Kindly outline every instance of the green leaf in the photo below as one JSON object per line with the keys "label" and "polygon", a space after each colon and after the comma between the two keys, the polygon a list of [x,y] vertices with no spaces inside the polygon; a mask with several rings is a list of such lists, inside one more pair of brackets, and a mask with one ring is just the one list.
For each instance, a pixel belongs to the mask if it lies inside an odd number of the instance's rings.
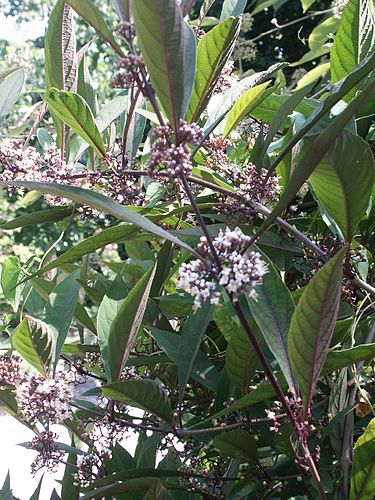
{"label": "green leaf", "polygon": [[166,393],[162,386],[153,380],[144,379],[142,380],[135,380],[118,382],[102,387],[102,394],[107,398],[126,403],[137,408],[140,408],[157,416],[170,424],[172,421],[172,410]]}
{"label": "green leaf", "polygon": [[329,72],[330,68],[330,63],[329,62],[320,64],[309,71],[304,75],[302,77],[298,82],[297,86],[295,87],[294,91],[297,91],[316,82],[321,76],[326,74]]}
{"label": "green leaf", "polygon": [[374,161],[371,150],[367,142],[360,137],[345,129],[337,140],[334,146],[318,166],[310,177],[310,181],[321,204],[338,225],[345,237],[347,242],[351,242],[358,224],[368,208],[374,182]]}
{"label": "green leaf", "polygon": [[[191,377],[199,383],[211,390],[215,391],[217,387],[219,378],[219,374],[217,370],[206,354],[199,350],[198,352],[191,369]],[[153,327],[149,327],[151,334],[158,344],[165,352],[170,360],[177,362],[181,341],[181,336],[170,332],[160,330]]]}
{"label": "green leaf", "polygon": [[364,433],[357,441],[354,448],[353,462],[352,466],[351,479],[350,500],[363,500],[373,498],[373,494],[375,490],[375,449],[374,445],[375,437],[375,419],[373,418],[368,425]]}
{"label": "green leaf", "polygon": [[292,174],[287,185],[284,190],[279,201],[276,205],[271,213],[263,223],[260,229],[257,233],[258,236],[268,228],[276,218],[294,197],[305,181],[309,177],[328,151],[331,149],[333,143],[337,138],[355,113],[366,100],[375,88],[375,80],[353,100],[348,105],[330,124],[320,135],[316,137],[304,155],[303,154]]}
{"label": "green leaf", "polygon": [[38,484],[34,492],[30,498],[29,500],[39,500],[40,496],[41,488],[43,479],[43,475],[40,479]]}
{"label": "green leaf", "polygon": [[[75,311],[73,317],[75,321],[95,334],[97,333],[96,328],[91,318],[88,314],[86,310],[83,305],[77,302]],[[30,279],[33,288],[38,294],[41,297],[46,301],[48,301],[48,297],[52,292],[55,286],[55,284],[51,282],[40,277],[35,277]]]}
{"label": "green leaf", "polygon": [[357,363],[361,361],[370,361],[374,359],[375,355],[375,344],[361,344],[349,349],[331,350],[333,351],[328,352],[322,371],[322,373],[332,373],[332,372]]}
{"label": "green leaf", "polygon": [[303,13],[304,13],[308,10],[311,5],[315,3],[316,0],[301,0],[301,4],[303,9]]}
{"label": "green leaf", "polygon": [[175,0],[138,0],[132,4],[133,14],[140,48],[154,88],[164,110],[174,130],[178,129],[178,120],[184,117],[191,94],[195,77],[196,57],[196,41],[194,33],[184,21],[179,3]]}
{"label": "green leaf", "polygon": [[240,459],[246,458],[252,461],[257,460],[257,444],[254,438],[246,430],[236,429],[221,434],[215,438],[213,443],[215,447],[219,449],[221,453],[230,457]]}
{"label": "green leaf", "polygon": [[248,0],[224,0],[220,18],[220,21],[224,21],[232,16],[237,17],[235,16],[240,16],[244,11],[246,7],[247,1]]}
{"label": "green leaf", "polygon": [[45,307],[45,311],[44,320],[52,330],[54,334],[56,342],[56,349],[54,355],[54,366],[56,366],[63,346],[72,321],[78,300],[78,296],[80,288],[80,284],[77,280],[79,277],[79,269],[65,277],[61,282],[57,284],[48,298],[48,301]]}
{"label": "green leaf", "polygon": [[123,56],[123,53],[121,48],[116,41],[103,16],[99,9],[89,0],[64,0],[66,4],[70,5],[77,13],[81,17],[90,25],[93,27],[100,37],[108,43],[115,51],[118,55]]}
{"label": "green leaf", "polygon": [[38,370],[42,375],[47,376],[54,353],[55,347],[55,341],[53,333],[49,326],[42,321],[31,317],[32,316],[26,316],[13,333],[12,338],[12,345],[24,359]]}
{"label": "green leaf", "polygon": [[262,284],[256,287],[257,300],[248,299],[249,308],[264,337],[267,345],[275,357],[290,387],[295,387],[295,385],[290,363],[288,352],[288,333],[291,321],[295,308],[294,302],[290,292],[284,283],[270,260],[263,254],[261,258],[267,262],[268,272],[264,275]]}
{"label": "green leaf", "polygon": [[259,364],[258,359],[244,329],[237,325],[237,335],[231,337],[228,342],[226,353],[225,364],[228,376],[231,382],[242,390],[242,393],[247,393],[250,379],[254,374]]}
{"label": "green leaf", "polygon": [[7,78],[0,83],[0,120],[6,116],[11,110],[17,101],[21,92],[25,77],[24,68],[20,68],[10,74]]}
{"label": "green leaf", "polygon": [[182,331],[181,338],[180,347],[177,360],[178,369],[179,391],[179,400],[182,401],[186,386],[204,334],[207,328],[212,316],[214,308],[211,304],[206,303],[199,309],[191,313],[186,320]]}
{"label": "green leaf", "polygon": [[[120,379],[123,368],[127,360],[142,321],[147,304],[148,298],[155,272],[156,267],[154,266],[148,272],[144,274],[122,303],[117,313],[110,326],[110,330],[107,334],[108,342],[108,371],[110,375],[110,381],[116,381]],[[102,347],[105,341],[102,335]]]}
{"label": "green leaf", "polygon": [[57,222],[62,220],[67,217],[71,216],[74,211],[74,207],[53,207],[51,208],[22,215],[10,221],[0,224],[0,230],[10,230],[15,229],[21,227],[29,226],[33,226],[37,224],[41,224],[49,222]]}
{"label": "green leaf", "polygon": [[224,132],[224,137],[228,135],[235,127],[261,103],[264,99],[270,95],[270,90],[266,91],[266,89],[270,83],[269,81],[259,85],[258,85],[248,90],[240,96],[232,108],[228,116]]}
{"label": "green leaf", "polygon": [[48,23],[48,27],[45,39],[45,77],[47,89],[54,87],[61,90],[70,90],[75,91],[77,83],[76,38],[75,40],[73,10],[67,5],[65,5],[63,0],[58,0],[50,15]]}
{"label": "green leaf", "polygon": [[107,293],[103,299],[98,310],[97,317],[97,321],[98,341],[106,372],[107,379],[110,380],[111,376],[110,371],[110,367],[108,361],[108,342],[111,326],[119,311],[124,300],[128,294],[129,290],[119,272],[116,277]]}
{"label": "green leaf", "polygon": [[81,96],[72,92],[62,91],[55,88],[51,88],[47,90],[45,98],[51,110],[75,132],[89,144],[103,157],[107,155],[105,147],[92,113],[88,105]]}
{"label": "green leaf", "polygon": [[112,2],[114,6],[116,11],[120,18],[122,22],[126,21],[130,22],[130,0],[112,0]]}
{"label": "green leaf", "polygon": [[[90,73],[86,53],[81,54],[81,59],[79,63],[77,81],[77,93],[86,101],[95,117],[97,114],[97,110],[98,106],[97,101],[97,96]],[[90,41],[83,49],[87,50],[87,45],[91,45]],[[99,131],[102,132],[100,129],[99,123],[98,125]]]}
{"label": "green leaf", "polygon": [[[332,81],[335,83],[352,72],[355,67],[373,51],[375,44],[375,8],[373,0],[349,0],[342,14],[340,26],[334,40],[330,55]],[[354,87],[344,98],[347,103],[355,96],[356,91]],[[364,86],[362,81],[359,86]]]}
{"label": "green leaf", "polygon": [[215,27],[203,36],[198,45],[197,50],[197,68],[193,90],[189,104],[186,119],[191,122],[197,122],[199,118],[205,109],[212,94],[222,71],[232,52],[239,33],[240,25],[240,19],[229,19]]}
{"label": "green leaf", "polygon": [[338,254],[325,264],[322,268],[310,281],[297,305],[291,321],[288,339],[289,355],[293,373],[301,389],[304,401],[305,415],[308,412],[318,378],[327,354],[337,317],[341,292],[341,285],[343,258],[346,250],[344,247]]}
{"label": "green leaf", "polygon": [[1,274],[1,285],[3,293],[6,299],[12,306],[14,311],[17,311],[19,304],[21,296],[22,288],[18,284],[21,273],[21,268],[19,258],[15,256],[11,256],[6,259],[2,265]]}
{"label": "green leaf", "polygon": [[[64,472],[62,483],[61,495],[63,499],[75,500],[79,500],[79,491],[80,489],[76,482],[75,477],[77,461],[77,454],[73,452],[69,453]],[[75,445],[74,440],[72,444],[73,448]]]}
{"label": "green leaf", "polygon": [[143,500],[173,500],[173,498],[166,488],[159,482],[152,486],[147,493],[143,498]]}
{"label": "green leaf", "polygon": [[85,189],[52,183],[44,183],[20,181],[21,182],[13,182],[1,183],[4,185],[18,185],[27,189],[32,189],[70,199],[76,203],[89,206],[97,210],[114,216],[121,220],[126,220],[152,234],[170,241],[178,246],[187,250],[193,255],[198,256],[197,252],[193,250],[190,246],[173,236],[167,231],[159,227],[146,218],[136,212],[129,209],[115,202],[111,199],[99,193]]}
{"label": "green leaf", "polygon": [[[123,493],[127,495],[127,498],[130,498],[130,495],[137,492],[146,492],[153,486],[161,482],[155,477],[146,477],[143,479],[134,479],[121,483],[103,487],[87,493],[82,498],[82,500],[87,500],[114,496],[118,497],[119,494]],[[176,483],[168,483],[164,480],[161,484],[169,489],[176,490],[181,490],[185,491],[185,488]]]}

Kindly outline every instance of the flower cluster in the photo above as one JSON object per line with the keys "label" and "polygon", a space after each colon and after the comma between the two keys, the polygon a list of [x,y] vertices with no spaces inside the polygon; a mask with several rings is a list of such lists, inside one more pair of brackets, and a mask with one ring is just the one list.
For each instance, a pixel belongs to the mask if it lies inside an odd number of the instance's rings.
{"label": "flower cluster", "polygon": [[229,162],[229,158],[226,152],[227,148],[231,146],[231,142],[227,139],[220,136],[206,141],[204,145],[209,154],[213,161],[223,166],[227,165]]}
{"label": "flower cluster", "polygon": [[125,21],[120,24],[120,25],[117,30],[118,35],[122,37],[125,40],[129,42],[132,41],[136,34],[135,28],[133,24],[129,22]]}
{"label": "flower cluster", "polygon": [[55,472],[57,467],[64,456],[64,452],[58,448],[57,443],[56,445],[57,434],[50,431],[45,431],[34,437],[29,445],[30,448],[38,452],[37,456],[31,464],[31,469],[33,476],[41,469],[46,468],[50,472]]}
{"label": "flower cluster", "polygon": [[[23,148],[21,141],[5,139],[0,145],[0,166],[3,170],[0,174],[0,181],[22,181],[51,182],[65,185],[81,187],[102,192],[120,204],[140,205],[143,201],[140,191],[131,179],[123,173],[115,157],[113,161],[115,166],[109,169],[95,172],[80,171],[73,165],[61,160],[60,151],[53,146],[47,152],[40,154],[32,147]],[[45,198],[50,204],[60,204],[68,201],[46,193]],[[11,188],[21,194],[25,193],[23,188]]]}
{"label": "flower cluster", "polygon": [[127,88],[131,87],[135,85],[138,79],[140,71],[144,64],[142,57],[135,54],[128,54],[123,57],[119,59],[118,64],[119,70],[113,77],[110,83],[110,87],[115,88]]}
{"label": "flower cluster", "polygon": [[16,356],[10,356],[6,354],[0,356],[0,388],[6,385],[17,386],[20,382],[23,377],[23,372],[20,367],[21,359]]}
{"label": "flower cluster", "polygon": [[253,164],[251,163],[243,167],[233,165],[231,169],[231,176],[235,185],[246,194],[249,195],[251,200],[258,201],[276,201],[280,188],[277,176],[270,176],[267,180],[268,171],[263,168],[258,172]]}
{"label": "flower cluster", "polygon": [[348,2],[348,0],[334,0],[332,3],[332,9],[334,17],[340,19],[345,8]]}
{"label": "flower cluster", "polygon": [[106,417],[100,420],[90,420],[92,427],[86,434],[86,438],[90,443],[92,453],[78,457],[77,462],[77,472],[75,476],[76,481],[83,487],[88,487],[94,476],[98,477],[104,465],[105,460],[111,459],[112,455],[111,448],[119,441],[123,439],[126,428],[117,422],[111,421]]}
{"label": "flower cluster", "polygon": [[234,67],[234,61],[228,60],[223,69],[218,80],[214,90],[214,94],[222,94],[229,90],[238,80],[238,76],[232,75]]}
{"label": "flower cluster", "polygon": [[31,374],[21,383],[16,387],[16,396],[20,415],[31,424],[35,424],[39,419],[51,423],[60,423],[70,416],[70,402],[74,396],[74,385],[70,379],[68,374],[61,372],[56,374],[55,379],[44,379],[41,375]]}
{"label": "flower cluster", "polygon": [[255,287],[261,283],[263,275],[267,272],[267,267],[258,252],[245,253],[250,238],[243,234],[239,227],[232,231],[228,227],[225,232],[220,231],[219,235],[212,241],[217,256],[220,262],[220,270],[214,263],[214,258],[206,237],[202,237],[197,249],[205,260],[195,260],[189,263],[185,263],[180,267],[178,286],[194,296],[194,309],[201,308],[202,303],[209,299],[211,304],[218,305],[220,296],[218,285],[223,287],[236,301],[239,294],[246,294],[255,299],[256,295]]}
{"label": "flower cluster", "polygon": [[196,123],[189,124],[182,120],[180,120],[178,132],[174,142],[172,142],[172,130],[170,125],[161,126],[154,129],[153,135],[156,139],[153,144],[147,166],[148,168],[148,174],[152,177],[156,175],[159,171],[165,170],[171,179],[176,183],[181,175],[189,175],[192,169],[192,165],[190,157],[189,145],[198,145],[204,138],[203,132]]}

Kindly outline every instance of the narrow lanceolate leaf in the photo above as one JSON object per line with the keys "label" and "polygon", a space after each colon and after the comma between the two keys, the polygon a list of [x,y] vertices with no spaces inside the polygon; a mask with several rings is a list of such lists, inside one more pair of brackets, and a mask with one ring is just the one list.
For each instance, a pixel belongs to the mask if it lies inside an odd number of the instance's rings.
{"label": "narrow lanceolate leaf", "polygon": [[144,379],[142,380],[133,380],[113,383],[102,388],[102,394],[107,398],[122,402],[144,410],[153,414],[161,418],[170,424],[172,420],[172,415],[171,406],[166,393],[162,386],[153,380]]}
{"label": "narrow lanceolate leaf", "polygon": [[320,202],[339,227],[348,242],[352,240],[354,233],[359,222],[367,210],[374,182],[374,160],[368,143],[358,136],[345,129],[336,142],[334,147],[318,166],[310,177],[310,181]]}
{"label": "narrow lanceolate leaf", "polygon": [[120,379],[123,368],[129,355],[139,329],[147,304],[148,298],[155,272],[155,266],[143,276],[129,293],[126,298],[122,303],[117,313],[110,326],[108,337],[108,369],[110,376],[110,381],[116,381]]}
{"label": "narrow lanceolate leaf", "polygon": [[216,85],[222,71],[231,54],[238,36],[240,27],[240,18],[235,19],[229,19],[213,28],[200,40],[197,50],[197,70],[193,90],[189,104],[186,119],[191,122],[196,122],[204,111]]}
{"label": "narrow lanceolate leaf", "polygon": [[256,286],[257,300],[248,300],[250,310],[263,335],[267,345],[275,357],[290,387],[295,388],[295,383],[290,364],[288,352],[288,333],[291,321],[295,308],[294,302],[289,290],[284,283],[270,260],[264,254],[262,258],[267,261],[268,269],[267,274],[263,276],[263,284]]}
{"label": "narrow lanceolate leaf", "polygon": [[[355,98],[348,105],[316,139],[312,143],[306,152],[301,158],[292,175],[279,201],[274,208],[272,212],[263,223],[257,234],[258,236],[268,228],[295,196],[305,181],[313,172],[317,165],[321,162],[325,155],[331,148],[333,144],[353,116],[375,89],[375,81],[373,81]],[[375,54],[374,56],[374,64],[375,62]]]}
{"label": "narrow lanceolate leaf", "polygon": [[[373,0],[349,0],[343,12],[341,19],[340,26],[334,40],[330,55],[331,67],[331,73],[333,84],[352,72],[355,67],[372,52],[375,45],[375,6]],[[355,96],[355,88],[350,91],[344,99],[348,102]]]}
{"label": "narrow lanceolate leaf", "polygon": [[98,35],[105,40],[120,56],[124,54],[123,53],[121,48],[116,41],[101,12],[90,0],[63,0],[66,4],[71,6],[77,13],[81,17],[90,25],[94,28]]}
{"label": "narrow lanceolate leaf", "polygon": [[334,371],[339,370],[347,366],[352,365],[361,361],[372,361],[375,357],[375,344],[361,344],[349,349],[343,349],[330,351],[328,354],[321,373],[330,373]]}
{"label": "narrow lanceolate leaf", "polygon": [[79,277],[79,269],[70,274],[57,285],[49,296],[45,309],[44,320],[52,330],[54,334],[56,345],[54,356],[54,365],[56,366],[58,360],[67,335],[73,318],[78,300],[78,294],[81,286],[77,280]]}
{"label": "narrow lanceolate leaf", "polygon": [[375,490],[375,449],[374,445],[375,439],[375,418],[373,418],[368,425],[364,433],[357,441],[354,448],[354,452],[351,476],[350,500],[363,500],[372,498]]}
{"label": "narrow lanceolate leaf", "polygon": [[195,62],[196,42],[194,34],[183,20],[181,8],[177,0],[138,0],[132,3],[132,7],[140,48],[154,88],[164,110],[170,122],[176,131],[179,119],[183,118],[190,98],[195,76]]}
{"label": "narrow lanceolate leaf", "polygon": [[96,124],[92,113],[88,105],[81,96],[72,92],[62,91],[55,88],[50,88],[46,93],[46,100],[51,110],[75,132],[96,150],[103,158],[107,155],[105,147],[99,131]]}
{"label": "narrow lanceolate leaf", "polygon": [[20,68],[13,72],[4,80],[0,84],[0,120],[8,114],[11,110],[17,101],[21,92],[24,81],[25,75],[23,68]]}
{"label": "narrow lanceolate leaf", "polygon": [[344,248],[324,266],[311,280],[298,303],[292,318],[288,338],[289,353],[293,374],[299,385],[303,396],[305,415],[308,412],[319,375],[324,363],[330,343],[337,317],[341,292],[341,285],[343,258],[346,248]]}
{"label": "narrow lanceolate leaf", "polygon": [[108,360],[108,341],[111,325],[116,317],[125,299],[128,294],[129,290],[120,274],[118,274],[115,279],[112,285],[103,299],[98,310],[97,319],[98,342],[103,359],[106,375],[109,381],[111,377],[110,372],[110,368]]}
{"label": "narrow lanceolate leaf", "polygon": [[74,209],[71,205],[71,207],[54,207],[47,209],[35,212],[25,214],[7,222],[0,225],[0,230],[10,230],[22,227],[33,226],[37,224],[41,224],[51,222],[56,222],[64,219],[72,215]]}
{"label": "narrow lanceolate leaf", "polygon": [[206,303],[198,310],[190,314],[185,322],[181,336],[180,348],[177,360],[179,385],[179,399],[182,401],[186,385],[190,376],[191,371],[204,335],[212,316],[214,308],[211,304]]}
{"label": "narrow lanceolate leaf", "polygon": [[75,91],[77,82],[76,46],[76,42],[74,30],[73,10],[61,0],[59,0],[52,11],[49,20],[45,41],[45,70],[46,88],[55,87],[62,90]]}
{"label": "narrow lanceolate leaf", "polygon": [[27,315],[14,332],[12,336],[12,345],[22,357],[39,371],[42,375],[46,376],[52,361],[55,345],[55,340],[52,331],[48,325],[42,321]]}
{"label": "narrow lanceolate leaf", "polygon": [[46,193],[53,194],[69,199],[79,204],[89,206],[99,211],[113,216],[121,220],[125,220],[144,230],[161,238],[167,239],[178,246],[187,250],[192,254],[198,257],[198,254],[188,245],[155,224],[143,216],[115,202],[111,199],[97,192],[75,187],[52,183],[44,183],[21,181],[19,182],[4,182],[0,184],[7,185],[18,185],[30,190],[35,190]]}
{"label": "narrow lanceolate leaf", "polygon": [[239,123],[269,95],[270,91],[267,92],[266,89],[271,81],[269,81],[254,87],[248,90],[243,94],[241,96],[232,108],[228,116],[224,132],[224,137],[228,135],[237,125]]}
{"label": "narrow lanceolate leaf", "polygon": [[227,19],[232,16],[240,16],[244,11],[246,7],[247,1],[248,0],[224,0],[220,18],[220,21],[223,21]]}

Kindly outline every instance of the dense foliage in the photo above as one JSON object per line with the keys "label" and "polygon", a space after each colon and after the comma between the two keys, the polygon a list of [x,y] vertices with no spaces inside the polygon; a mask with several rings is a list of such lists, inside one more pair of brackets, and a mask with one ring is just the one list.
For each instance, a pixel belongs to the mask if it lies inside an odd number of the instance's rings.
{"label": "dense foliage", "polygon": [[[374,297],[375,211],[371,201],[374,192],[375,84],[375,6],[373,0],[324,1],[240,0],[114,0],[104,7],[92,0],[58,0],[54,3],[32,2],[19,18],[47,10],[48,26],[43,46],[43,82],[27,78],[28,94],[23,93],[25,67],[3,67],[0,76],[0,182],[2,186],[2,331],[0,363],[0,405],[36,435],[27,445],[35,456],[31,473],[54,471],[60,463],[66,464],[60,498],[175,499],[372,499],[375,489],[375,420],[373,416],[375,337]],[[70,433],[71,443],[57,442],[56,425],[64,426]],[[138,440],[134,455],[126,447],[130,434]],[[0,494],[14,499],[8,477]],[[8,14],[18,14],[22,6],[8,1]],[[296,41],[304,28],[305,50]],[[40,58],[32,69],[41,77]],[[274,15],[274,27],[262,29]]]}

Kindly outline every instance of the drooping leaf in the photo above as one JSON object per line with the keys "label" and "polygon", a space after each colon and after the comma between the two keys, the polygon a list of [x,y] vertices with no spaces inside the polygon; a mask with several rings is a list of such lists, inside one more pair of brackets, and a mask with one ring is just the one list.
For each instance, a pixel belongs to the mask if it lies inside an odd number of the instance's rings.
{"label": "drooping leaf", "polygon": [[103,387],[101,392],[105,397],[128,404],[135,407],[140,408],[161,418],[168,423],[172,423],[172,410],[166,393],[162,386],[153,380],[145,379],[141,380],[135,380],[116,382]]}
{"label": "drooping leaf", "polygon": [[100,347],[101,354],[103,358],[107,379],[110,380],[110,369],[108,361],[108,340],[111,326],[119,311],[123,302],[128,294],[129,290],[119,272],[116,277],[107,293],[103,299],[98,310],[97,319],[98,342]]}
{"label": "drooping leaf", "polygon": [[337,317],[341,292],[341,284],[343,260],[345,248],[325,264],[322,268],[310,281],[297,305],[291,321],[288,340],[289,355],[293,374],[299,385],[302,392],[305,412],[309,409],[319,375],[324,363],[330,343]]}
{"label": "drooping leaf", "polygon": [[138,0],[132,4],[133,15],[140,47],[154,88],[164,110],[173,128],[177,131],[179,119],[183,118],[191,95],[195,76],[196,43],[195,36],[189,26],[184,22],[180,5],[176,0]]}
{"label": "drooping leaf", "polygon": [[352,467],[351,477],[350,500],[363,500],[372,498],[375,490],[375,450],[374,446],[375,434],[375,419],[373,418],[368,425],[364,433],[357,441],[354,448],[353,462]]}
{"label": "drooping leaf", "polygon": [[41,320],[26,316],[13,333],[12,338],[12,345],[22,357],[39,371],[42,375],[47,376],[54,353],[55,347],[55,341],[53,333],[49,326]]}
{"label": "drooping leaf", "polygon": [[52,183],[44,183],[20,181],[18,182],[3,182],[2,185],[18,185],[28,189],[32,189],[70,199],[78,204],[87,205],[100,211],[114,216],[121,220],[125,220],[159,237],[164,238],[181,247],[184,248],[197,257],[198,255],[190,246],[173,236],[167,231],[159,227],[146,218],[136,212],[129,209],[115,202],[111,199],[97,192],[92,191],[80,188]]}
{"label": "drooping leaf", "polygon": [[201,343],[205,332],[211,319],[214,307],[210,304],[206,303],[199,309],[190,314],[185,322],[181,336],[180,348],[177,359],[179,387],[179,399],[182,400],[189,377]]}
{"label": "drooping leaf", "polygon": [[334,146],[310,176],[310,181],[318,198],[328,213],[338,225],[345,237],[347,242],[351,242],[358,224],[367,210],[373,187],[375,166],[371,150],[367,142],[357,135],[345,129],[337,140]]}
{"label": "drooping leaf", "polygon": [[11,110],[17,101],[21,92],[25,77],[25,73],[23,68],[19,68],[8,76],[0,84],[0,120],[6,116]]}
{"label": "drooping leaf", "polygon": [[55,336],[56,346],[54,356],[54,366],[56,366],[58,360],[72,321],[78,300],[78,296],[80,288],[80,284],[77,280],[79,277],[79,271],[75,271],[65,277],[61,282],[57,284],[52,292],[49,296],[45,309],[44,320],[52,330]]}
{"label": "drooping leaf", "polygon": [[270,260],[263,254],[261,258],[267,262],[268,271],[263,277],[262,284],[256,287],[257,299],[256,301],[249,299],[248,304],[251,312],[263,335],[267,345],[275,357],[290,387],[295,387],[294,379],[291,368],[288,352],[288,333],[292,316],[295,308],[293,299],[289,290],[284,283]]}
{"label": "drooping leaf", "polygon": [[220,450],[220,452],[230,457],[241,459],[246,458],[252,460],[257,460],[257,445],[254,439],[247,431],[240,429],[236,429],[221,434],[214,439],[214,446]]}
{"label": "drooping leaf", "polygon": [[14,311],[17,311],[21,296],[22,287],[18,286],[19,279],[22,272],[19,258],[15,256],[9,257],[3,262],[1,272],[1,287],[4,295],[6,299],[12,306]]}
{"label": "drooping leaf", "polygon": [[187,121],[197,122],[205,109],[212,94],[222,71],[232,52],[240,29],[240,20],[238,19],[229,19],[215,27],[203,36],[198,45],[197,50],[197,70],[195,78],[194,86],[190,100],[186,117]]}
{"label": "drooping leaf", "polygon": [[88,105],[81,96],[72,92],[60,91],[54,87],[47,90],[45,99],[50,107],[56,115],[89,144],[103,157],[107,155],[105,147],[92,113]]}
{"label": "drooping leaf", "polygon": [[[351,73],[358,64],[370,54],[372,53],[375,45],[375,8],[373,0],[349,0],[342,14],[340,25],[333,44],[330,55],[332,81],[335,83]],[[356,91],[354,87],[343,99],[348,103],[355,95]],[[363,81],[359,86],[363,86]]]}
{"label": "drooping leaf", "polygon": [[153,266],[148,272],[144,274],[122,303],[116,315],[111,324],[108,334],[108,360],[104,361],[108,363],[108,371],[110,375],[110,381],[116,381],[120,379],[122,371],[134,342],[143,318],[156,268]]}
{"label": "drooping leaf", "polygon": [[70,5],[77,13],[81,17],[90,25],[95,29],[99,36],[109,44],[115,51],[119,56],[124,55],[121,48],[116,41],[101,12],[90,0],[64,0],[66,4]]}
{"label": "drooping leaf", "polygon": [[253,109],[254,109],[270,94],[270,90],[266,91],[266,89],[270,83],[269,81],[259,85],[258,85],[250,89],[243,93],[234,105],[228,115],[227,121],[225,127],[224,133],[224,137],[228,135],[241,121],[245,117],[251,113]]}
{"label": "drooping leaf", "polygon": [[41,224],[51,222],[57,222],[66,218],[72,215],[74,208],[72,207],[53,207],[51,208],[22,215],[10,221],[0,224],[0,230],[12,230],[20,227],[33,226],[37,224]]}
{"label": "drooping leaf", "polygon": [[244,11],[245,9],[247,4],[247,0],[224,0],[224,1],[220,17],[220,21],[224,21],[232,16],[237,17],[235,16],[240,16]]}

